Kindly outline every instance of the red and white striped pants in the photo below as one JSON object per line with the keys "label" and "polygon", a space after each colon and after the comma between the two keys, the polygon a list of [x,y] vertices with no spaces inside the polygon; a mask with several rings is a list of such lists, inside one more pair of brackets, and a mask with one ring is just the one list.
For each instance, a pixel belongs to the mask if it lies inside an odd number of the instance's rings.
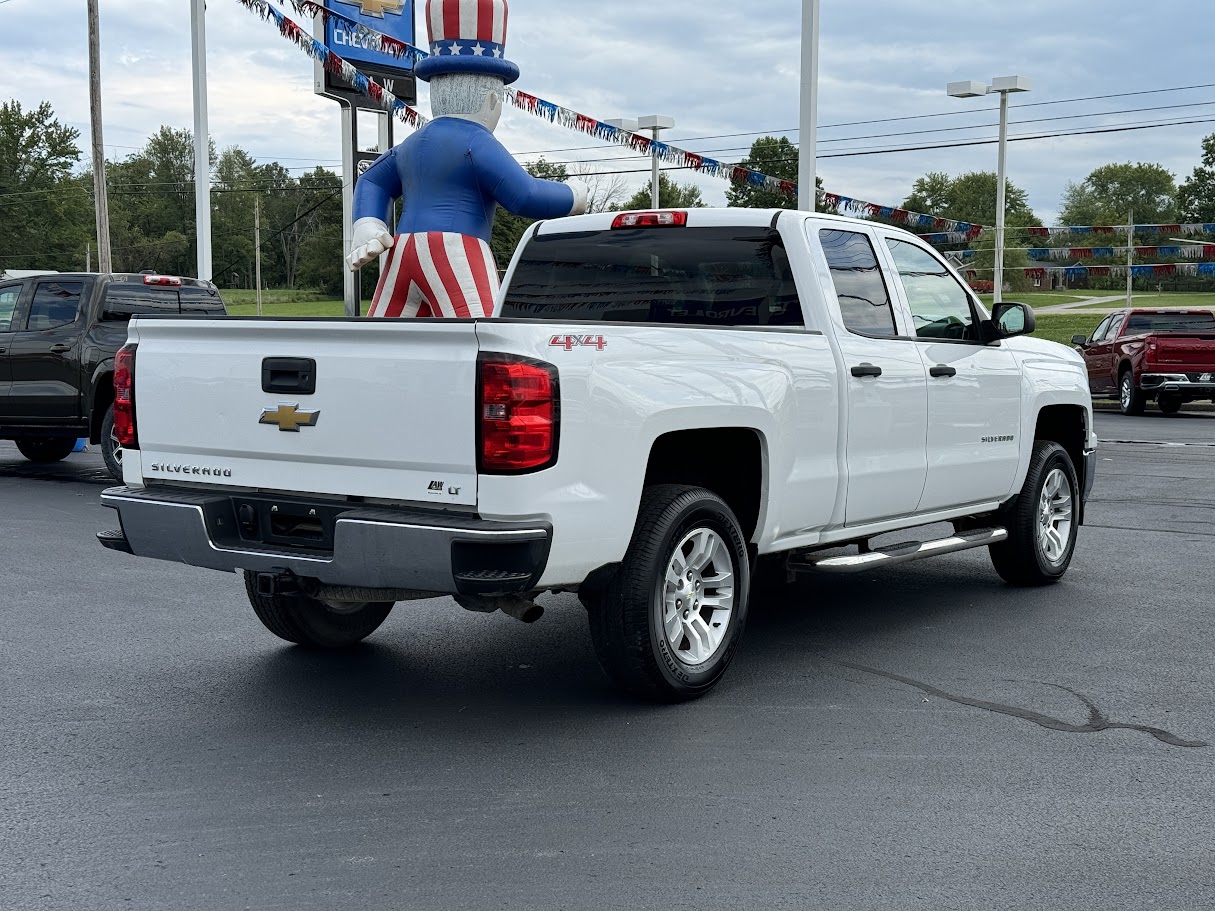
{"label": "red and white striped pants", "polygon": [[404,317],[479,318],[491,315],[499,288],[498,272],[488,244],[476,237],[450,233],[420,233],[408,235],[398,235],[389,256],[389,265],[380,278],[369,314],[373,317],[393,318]]}

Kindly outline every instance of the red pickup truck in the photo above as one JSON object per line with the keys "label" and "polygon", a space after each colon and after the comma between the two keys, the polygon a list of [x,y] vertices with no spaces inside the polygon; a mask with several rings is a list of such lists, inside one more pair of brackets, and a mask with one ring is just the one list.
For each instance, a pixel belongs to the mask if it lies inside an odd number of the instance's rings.
{"label": "red pickup truck", "polygon": [[1166,310],[1132,309],[1112,314],[1102,321],[1090,337],[1078,335],[1071,339],[1086,361],[1093,397],[1119,399],[1122,413],[1129,415],[1142,414],[1148,401],[1155,400],[1164,414],[1177,414],[1184,403],[1199,400],[1215,400],[1215,313],[1204,310]]}

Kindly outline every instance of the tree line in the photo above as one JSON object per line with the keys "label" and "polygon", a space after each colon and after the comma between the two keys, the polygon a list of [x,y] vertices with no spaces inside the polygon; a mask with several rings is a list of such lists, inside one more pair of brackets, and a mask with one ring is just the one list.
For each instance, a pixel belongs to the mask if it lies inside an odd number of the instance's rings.
{"label": "tree line", "polygon": [[[252,288],[254,279],[255,209],[260,216],[263,286],[340,294],[343,280],[341,176],[325,168],[290,169],[277,162],[259,163],[238,146],[210,152],[214,281],[223,288]],[[0,104],[0,269],[96,270],[92,171],[84,166],[79,131],[58,121],[48,102],[28,111],[13,99]],[[191,132],[163,126],[132,154],[106,165],[114,270],[189,275],[195,271],[194,150]],[[1061,205],[1061,222],[1076,225],[1121,225],[1132,212],[1136,223],[1215,223],[1215,133],[1203,140],[1200,163],[1180,186],[1165,168],[1153,163],[1112,163],[1099,167],[1082,180],[1068,184]],[[933,171],[917,179],[901,207],[940,218],[990,225],[995,223],[996,175],[987,171],[956,175]],[[590,184],[590,211],[650,208],[650,184],[629,197],[623,178],[541,159],[525,165],[533,175],[561,181],[576,177]],[[798,148],[789,138],[768,136],[756,140],[742,166],[782,179],[798,179]],[[767,188],[735,183],[726,191],[729,206],[796,209],[797,199]],[[530,221],[499,210],[490,247],[504,268]],[[703,207],[700,189],[662,174],[658,185],[661,208]],[[1041,225],[1022,188],[1009,183],[1005,218],[1011,229]],[[1006,261],[1014,288],[1026,283],[1019,267],[1030,265],[1025,232],[1010,231]],[[952,248],[976,250],[968,266],[982,272],[994,262],[993,241],[988,236]],[[364,269],[365,296],[371,293],[375,269]],[[1073,237],[1056,242],[1036,239],[1034,246],[1074,244]],[[817,188],[822,211],[822,180]]]}

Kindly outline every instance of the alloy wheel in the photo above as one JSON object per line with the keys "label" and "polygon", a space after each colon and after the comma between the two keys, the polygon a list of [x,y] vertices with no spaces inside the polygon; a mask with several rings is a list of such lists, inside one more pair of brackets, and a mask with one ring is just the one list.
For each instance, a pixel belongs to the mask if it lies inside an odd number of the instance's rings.
{"label": "alloy wheel", "polygon": [[1066,473],[1057,467],[1048,476],[1043,486],[1039,508],[1038,544],[1043,557],[1051,566],[1059,566],[1067,557],[1073,531],[1073,520],[1074,500],[1072,485]]}
{"label": "alloy wheel", "polygon": [[717,531],[702,527],[689,532],[674,550],[663,580],[661,606],[663,630],[676,658],[686,666],[698,666],[711,659],[722,648],[735,608],[735,571],[728,547]]}

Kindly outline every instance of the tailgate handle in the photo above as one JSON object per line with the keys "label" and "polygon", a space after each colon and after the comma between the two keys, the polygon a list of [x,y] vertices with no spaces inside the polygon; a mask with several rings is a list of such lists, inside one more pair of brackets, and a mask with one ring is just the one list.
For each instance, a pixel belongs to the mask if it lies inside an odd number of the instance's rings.
{"label": "tailgate handle", "polygon": [[267,393],[287,393],[299,395],[313,395],[316,390],[316,363],[314,359],[296,358],[265,358],[262,363],[262,390]]}

